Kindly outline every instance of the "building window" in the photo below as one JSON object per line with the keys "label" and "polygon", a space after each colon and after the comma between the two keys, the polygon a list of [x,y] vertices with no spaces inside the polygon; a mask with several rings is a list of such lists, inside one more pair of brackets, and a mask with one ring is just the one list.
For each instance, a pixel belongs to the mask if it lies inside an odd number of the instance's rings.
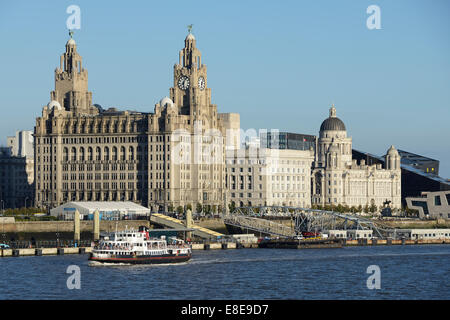
{"label": "building window", "polygon": [[412,206],[421,207],[423,208],[423,211],[425,215],[428,215],[429,214],[428,207],[427,203],[423,201],[413,201],[411,202]]}
{"label": "building window", "polygon": [[435,197],[435,205],[437,206],[441,206],[441,200],[439,195],[438,195],[436,196]]}

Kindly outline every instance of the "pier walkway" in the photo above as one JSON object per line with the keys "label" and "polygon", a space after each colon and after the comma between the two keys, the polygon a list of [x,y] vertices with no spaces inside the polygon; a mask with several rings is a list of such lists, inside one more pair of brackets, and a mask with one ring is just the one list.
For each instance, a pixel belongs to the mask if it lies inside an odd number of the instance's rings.
{"label": "pier walkway", "polygon": [[[175,229],[185,228],[185,225],[183,221],[161,214],[157,213],[152,213],[150,216],[150,222],[166,227],[170,228]],[[222,234],[209,229],[194,225],[194,226],[190,227],[195,230],[192,232],[194,235],[204,239],[215,239],[218,237],[225,236]]]}

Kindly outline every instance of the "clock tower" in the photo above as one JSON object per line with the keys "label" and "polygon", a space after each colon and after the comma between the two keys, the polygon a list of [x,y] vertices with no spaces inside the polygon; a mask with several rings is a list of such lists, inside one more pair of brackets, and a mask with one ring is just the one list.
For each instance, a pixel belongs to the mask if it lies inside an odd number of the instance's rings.
{"label": "clock tower", "polygon": [[202,64],[201,52],[196,48],[196,39],[190,31],[185,40],[185,47],[179,52],[179,63],[174,65],[174,82],[173,86],[170,90],[170,95],[172,100],[179,108],[180,115],[189,115],[193,121],[206,120],[202,122],[204,128],[211,128],[217,124],[210,123],[210,119],[217,118],[217,106],[211,104],[211,89],[207,87],[207,70],[206,66]]}

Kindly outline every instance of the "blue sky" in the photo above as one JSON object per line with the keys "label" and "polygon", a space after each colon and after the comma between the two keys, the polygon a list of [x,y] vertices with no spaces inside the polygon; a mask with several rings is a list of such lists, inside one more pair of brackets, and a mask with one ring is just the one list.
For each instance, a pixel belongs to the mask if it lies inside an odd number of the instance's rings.
{"label": "blue sky", "polygon": [[[377,0],[313,1],[195,1],[0,1],[0,143],[5,144],[7,135],[14,135],[16,130],[31,130],[42,106],[47,104],[54,86],[54,73],[68,37],[66,8],[73,3],[81,8],[81,29],[76,31],[74,36],[85,67],[89,72],[89,88],[93,93],[93,101],[102,105],[152,112],[155,103],[168,94],[172,83],[172,71],[187,32],[186,25],[191,24],[208,71],[208,85],[212,90],[212,97],[220,112],[240,112],[242,128],[269,128],[317,135],[321,122],[327,117],[330,104],[335,103],[339,117],[345,122],[349,135],[353,137],[353,148],[381,155],[393,144],[398,148],[425,155],[441,161],[440,176],[450,177],[450,1],[381,1]],[[367,7],[374,4],[381,8],[381,30],[370,30],[366,27]]]}

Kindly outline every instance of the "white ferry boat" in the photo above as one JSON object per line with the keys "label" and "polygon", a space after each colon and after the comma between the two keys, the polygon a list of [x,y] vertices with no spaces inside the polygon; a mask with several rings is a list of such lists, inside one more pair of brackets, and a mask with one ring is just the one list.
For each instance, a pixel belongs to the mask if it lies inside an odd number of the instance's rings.
{"label": "white ferry boat", "polygon": [[181,240],[171,236],[167,242],[164,235],[160,238],[150,238],[147,227],[139,227],[138,232],[132,229],[112,233],[108,236],[102,238],[97,245],[95,245],[89,257],[89,261],[104,263],[147,264],[179,263],[188,261],[191,258],[192,248]]}

